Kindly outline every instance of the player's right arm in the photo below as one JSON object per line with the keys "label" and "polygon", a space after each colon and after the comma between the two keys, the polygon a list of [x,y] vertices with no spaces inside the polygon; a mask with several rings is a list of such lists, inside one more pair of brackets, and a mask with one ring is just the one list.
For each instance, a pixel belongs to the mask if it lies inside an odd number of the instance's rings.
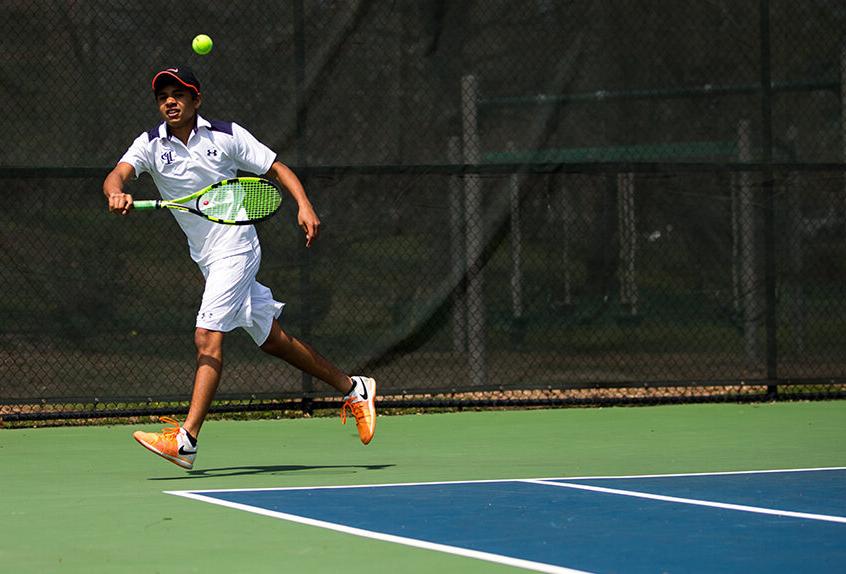
{"label": "player's right arm", "polygon": [[109,211],[121,214],[126,215],[132,207],[133,200],[132,196],[124,192],[124,186],[127,181],[135,176],[135,169],[133,165],[125,162],[119,162],[113,170],[108,174],[103,183],[103,192],[108,202]]}

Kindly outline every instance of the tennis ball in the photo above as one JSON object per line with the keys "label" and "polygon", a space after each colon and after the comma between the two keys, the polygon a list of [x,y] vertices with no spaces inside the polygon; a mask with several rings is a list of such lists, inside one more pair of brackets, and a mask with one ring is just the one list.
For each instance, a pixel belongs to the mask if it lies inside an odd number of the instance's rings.
{"label": "tennis ball", "polygon": [[205,55],[211,52],[213,45],[213,41],[208,35],[204,34],[198,34],[192,41],[192,47],[195,52],[200,55]]}

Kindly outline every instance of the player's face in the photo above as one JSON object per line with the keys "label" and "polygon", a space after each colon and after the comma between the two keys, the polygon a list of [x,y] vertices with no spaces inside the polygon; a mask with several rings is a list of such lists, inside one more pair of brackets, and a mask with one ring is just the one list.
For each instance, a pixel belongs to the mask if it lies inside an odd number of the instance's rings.
{"label": "player's face", "polygon": [[171,129],[190,126],[193,126],[196,111],[200,107],[201,99],[199,95],[195,98],[192,91],[182,86],[176,85],[167,85],[156,91],[156,100],[161,115]]}

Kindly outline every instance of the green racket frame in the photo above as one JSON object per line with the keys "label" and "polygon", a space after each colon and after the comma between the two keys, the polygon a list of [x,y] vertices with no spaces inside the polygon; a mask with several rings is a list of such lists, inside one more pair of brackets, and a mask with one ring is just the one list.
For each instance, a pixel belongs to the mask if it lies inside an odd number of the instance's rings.
{"label": "green racket frame", "polygon": [[[281,205],[281,196],[277,187],[267,179],[258,177],[240,177],[220,181],[187,196],[173,200],[138,200],[133,202],[133,209],[140,210],[171,209],[191,213],[217,223],[232,225],[250,225],[270,218],[278,211]],[[209,200],[203,198],[224,191],[224,187],[242,191],[246,188],[250,191],[248,197],[242,197],[242,201],[234,205],[231,211],[235,208],[241,213],[241,217],[235,218],[231,216],[219,216],[204,212],[202,202],[209,203]]]}

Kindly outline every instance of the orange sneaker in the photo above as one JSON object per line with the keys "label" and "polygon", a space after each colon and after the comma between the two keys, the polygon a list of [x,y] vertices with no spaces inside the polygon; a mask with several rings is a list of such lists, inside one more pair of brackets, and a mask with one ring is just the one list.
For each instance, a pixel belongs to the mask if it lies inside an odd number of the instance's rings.
{"label": "orange sneaker", "polygon": [[196,446],[192,445],[185,431],[176,420],[166,417],[160,417],[160,421],[174,425],[165,428],[159,433],[150,433],[137,431],[132,435],[135,440],[150,451],[186,469],[191,469],[197,452]]}
{"label": "orange sneaker", "polygon": [[346,411],[348,407],[355,418],[357,428],[361,442],[366,445],[371,441],[375,432],[376,420],[375,398],[376,390],[376,384],[374,379],[365,377],[355,376],[351,378],[354,386],[350,392],[344,397],[345,401],[341,409],[341,423],[346,424]]}

